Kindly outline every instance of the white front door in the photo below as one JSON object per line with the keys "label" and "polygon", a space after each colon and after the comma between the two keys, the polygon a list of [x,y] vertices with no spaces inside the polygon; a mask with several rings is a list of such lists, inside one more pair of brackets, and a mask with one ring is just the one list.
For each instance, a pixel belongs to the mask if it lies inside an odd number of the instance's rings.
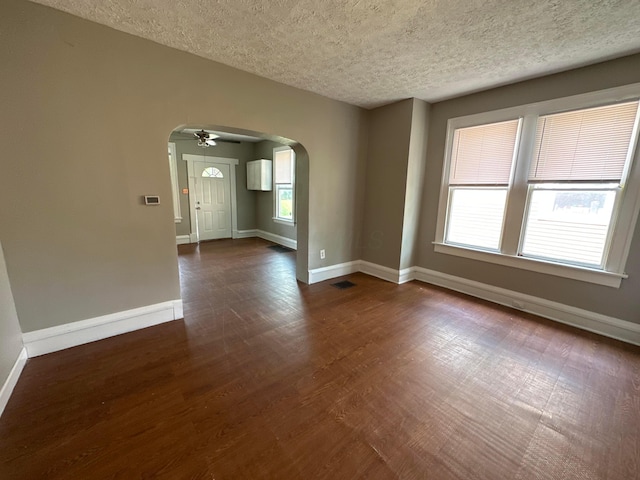
{"label": "white front door", "polygon": [[196,222],[199,241],[224,238],[232,238],[231,211],[230,165],[216,163],[208,161],[196,161],[194,165],[196,195],[195,200]]}

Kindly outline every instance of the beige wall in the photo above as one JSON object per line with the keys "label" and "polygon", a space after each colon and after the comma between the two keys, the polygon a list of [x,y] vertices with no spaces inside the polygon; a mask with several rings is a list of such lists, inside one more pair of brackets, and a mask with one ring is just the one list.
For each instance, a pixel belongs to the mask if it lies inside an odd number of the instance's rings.
{"label": "beige wall", "polygon": [[420,221],[420,214],[422,210],[422,186],[424,181],[425,159],[428,142],[428,126],[430,110],[430,105],[423,101],[413,98],[411,129],[408,156],[402,232],[402,244],[399,269],[407,269],[415,264]]}
{"label": "beige wall", "polygon": [[[270,233],[294,240],[297,238],[297,227],[294,225],[287,225],[273,221],[274,209],[274,191],[265,192],[256,191],[256,228]],[[273,149],[283,145],[272,141],[264,141],[255,144],[254,155],[255,159],[264,159],[273,160]]]}
{"label": "beige wall", "polygon": [[395,269],[405,269],[414,265],[420,222],[420,214],[422,207],[422,191],[427,143],[430,105],[422,100],[408,99],[378,108],[369,112],[370,134],[368,145],[365,197],[365,209],[362,240],[362,258],[367,261]]}
{"label": "beige wall", "polygon": [[22,333],[20,328],[10,285],[1,244],[0,245],[0,388],[4,385],[23,347],[22,338]]}
{"label": "beige wall", "polygon": [[436,221],[446,133],[446,123],[449,118],[504,108],[529,103],[594,91],[617,86],[640,82],[640,55],[635,55],[563,73],[499,88],[476,94],[434,104],[431,110],[426,169],[418,260],[418,265],[430,269],[517,291],[630,321],[640,323],[640,228],[640,222],[636,229],[626,270],[629,276],[618,289],[526,271],[435,253],[431,243],[435,238]]}
{"label": "beige wall", "polygon": [[365,198],[365,209],[362,232],[362,259],[376,264],[395,269],[399,268],[401,253],[405,195],[413,109],[413,99],[408,99],[369,111],[370,130],[367,159]]}
{"label": "beige wall", "polygon": [[[309,174],[308,184],[298,192],[298,275],[305,276],[307,269],[322,266],[316,252],[326,247],[328,265],[358,259],[353,227],[361,224],[366,118],[361,109],[296,89],[88,22],[61,12],[19,0],[5,0],[0,6],[0,64],[5,66],[0,82],[0,129],[3,133],[3,152],[0,181],[0,232],[21,327],[26,332],[174,299],[180,298],[174,225],[171,201],[154,207],[144,206],[140,196],[151,193],[170,199],[170,182],[166,159],[166,145],[170,132],[183,125],[199,125],[209,128],[231,127],[295,140],[300,175]],[[37,141],[24,141],[31,138],[37,131]]]}

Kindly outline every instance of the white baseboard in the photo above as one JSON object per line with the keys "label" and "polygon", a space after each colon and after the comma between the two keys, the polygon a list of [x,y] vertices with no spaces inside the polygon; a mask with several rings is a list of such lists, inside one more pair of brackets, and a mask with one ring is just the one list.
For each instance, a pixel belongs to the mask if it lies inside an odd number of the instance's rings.
{"label": "white baseboard", "polygon": [[332,265],[315,269],[309,270],[309,284],[311,284],[358,272],[360,271],[360,265],[361,261],[355,261]]}
{"label": "white baseboard", "polygon": [[173,320],[183,319],[184,318],[183,307],[183,303],[182,299],[178,299],[171,302],[173,307]]}
{"label": "white baseboard", "polygon": [[[292,239],[261,230],[257,229],[250,229],[248,230],[234,230],[232,233],[232,239],[250,238],[257,237],[297,250],[297,241]],[[197,237],[194,233],[190,235],[176,236],[177,244],[192,243],[197,242]]]}
{"label": "white baseboard", "polygon": [[23,347],[18,356],[6,380],[0,389],[0,416],[1,416],[19,379],[21,373],[26,363],[28,358],[26,349]]}
{"label": "white baseboard", "polygon": [[189,236],[189,243],[197,243],[198,241],[198,237],[197,233],[190,233]]}
{"label": "white baseboard", "polygon": [[256,236],[263,239],[279,244],[292,249],[297,250],[297,241],[292,239],[261,230],[256,230]]}
{"label": "white baseboard", "polygon": [[140,329],[181,318],[183,318],[182,307],[182,300],[174,300],[80,321],[26,333],[23,334],[23,342],[30,358],[118,335]]}
{"label": "white baseboard", "polygon": [[366,261],[360,260],[359,263],[360,267],[359,271],[363,273],[383,279],[394,283],[404,283],[409,280],[406,280],[403,276],[403,281],[401,282],[401,272],[395,269],[383,266]]}
{"label": "white baseboard", "polygon": [[409,267],[411,268],[406,268],[399,271],[398,273],[399,279],[398,283],[401,284],[406,283],[415,279],[414,272],[414,267]]}
{"label": "white baseboard", "polygon": [[177,236],[176,237],[176,244],[178,245],[187,244],[191,243],[190,235],[179,235]]}
{"label": "white baseboard", "polygon": [[420,267],[414,267],[398,270],[360,260],[309,270],[309,283],[316,283],[356,272],[360,272],[395,283],[405,283],[412,280],[417,280],[439,286],[530,313],[602,335],[640,346],[640,324],[627,321],[537,297],[454,276]]}
{"label": "white baseboard", "polygon": [[402,269],[401,271],[362,260],[357,260],[315,269],[309,271],[310,280],[309,283],[315,283],[327,280],[352,273],[361,272],[394,283],[401,284],[413,280],[413,268]]}
{"label": "white baseboard", "polygon": [[257,230],[255,229],[252,229],[248,230],[235,230],[232,235],[234,239],[239,238],[249,238],[256,237],[257,235]]}
{"label": "white baseboard", "polygon": [[585,330],[640,346],[640,324],[634,323],[571,306],[521,293],[419,267],[413,267],[414,279],[443,287],[496,303],[514,308]]}

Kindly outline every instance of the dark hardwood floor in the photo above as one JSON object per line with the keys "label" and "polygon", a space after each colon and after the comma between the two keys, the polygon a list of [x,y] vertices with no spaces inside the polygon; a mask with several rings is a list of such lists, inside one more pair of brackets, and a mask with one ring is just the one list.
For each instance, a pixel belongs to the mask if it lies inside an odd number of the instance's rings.
{"label": "dark hardwood floor", "polygon": [[294,281],[295,253],[279,253],[268,248],[269,243],[256,239],[218,241],[179,247],[185,319],[29,360],[0,422],[0,479],[353,479],[640,479],[640,348],[417,282],[398,286],[360,273],[347,276],[356,286],[341,291],[326,282],[309,286]]}

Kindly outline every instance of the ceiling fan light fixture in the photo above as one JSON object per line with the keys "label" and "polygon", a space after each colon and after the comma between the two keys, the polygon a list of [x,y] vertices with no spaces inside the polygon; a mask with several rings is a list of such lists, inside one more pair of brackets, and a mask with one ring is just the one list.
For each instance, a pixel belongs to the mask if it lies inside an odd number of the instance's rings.
{"label": "ceiling fan light fixture", "polygon": [[193,134],[198,140],[197,145],[204,148],[217,145],[214,139],[219,137],[219,136],[206,131],[203,129],[200,130],[193,133]]}

